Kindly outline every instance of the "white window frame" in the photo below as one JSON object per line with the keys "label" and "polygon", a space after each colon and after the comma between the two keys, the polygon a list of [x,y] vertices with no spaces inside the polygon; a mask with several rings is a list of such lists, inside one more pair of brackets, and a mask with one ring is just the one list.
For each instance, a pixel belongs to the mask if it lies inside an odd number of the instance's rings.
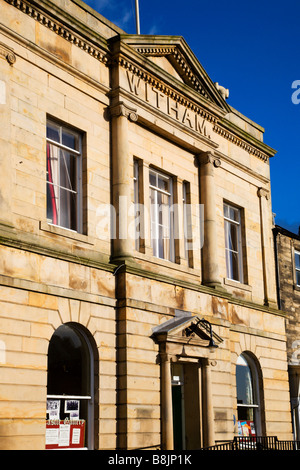
{"label": "white window frame", "polygon": [[[133,177],[134,183],[134,196],[135,214],[135,218],[138,218],[140,215],[140,207],[139,186],[139,161],[136,159],[134,159],[134,173]],[[135,224],[135,247],[136,251],[140,251],[140,225],[138,228]]]}
{"label": "white window frame", "polygon": [[[149,169],[150,202],[151,226],[151,243],[153,251],[153,255],[158,258],[168,260],[174,262],[175,258],[174,228],[173,194],[173,182],[172,177],[153,169]],[[158,199],[159,193],[166,195],[168,198],[168,216],[167,221],[168,225],[159,224],[159,211],[163,208],[159,208]],[[169,253],[160,253],[159,245],[160,241],[159,236],[159,229],[160,227],[169,233],[169,237],[164,237],[169,239]],[[158,186],[158,179],[161,178],[168,181],[169,185],[169,191],[165,191]],[[151,175],[155,176],[156,182],[155,186],[150,183],[151,179]],[[151,203],[151,197],[153,194],[154,204]]]}
{"label": "white window frame", "polygon": [[[82,195],[82,134],[69,126],[56,121],[53,119],[47,119],[47,131],[49,126],[56,128],[59,134],[59,142],[46,137],[47,148],[48,150],[48,144],[60,150],[67,152],[76,158],[76,190],[69,189],[57,184],[49,182],[47,177],[47,192],[50,185],[56,188],[57,192],[57,222],[47,221],[51,224],[77,233],[83,233]],[[71,193],[76,200],[75,202],[76,208],[76,229],[64,225],[61,221],[62,220],[61,207],[61,198],[60,194],[61,190]],[[70,134],[74,135],[78,141],[78,150],[62,144],[62,136],[64,130]],[[60,171],[60,165],[58,165],[58,174]],[[46,167],[47,176],[48,175],[48,168]],[[60,181],[60,175],[58,175],[58,181]],[[68,179],[69,175],[67,175]]]}
{"label": "white window frame", "polygon": [[190,183],[184,180],[182,184],[183,208],[183,212],[184,244],[184,255],[187,260],[190,267],[192,267],[192,263],[191,252],[190,248],[192,240],[192,219],[190,199],[189,192],[190,194]]}
{"label": "white window frame", "polygon": [[[300,262],[300,251],[295,250],[294,253],[294,258],[295,274],[295,283],[297,287],[300,287],[300,265],[299,263],[299,268],[298,266],[297,268],[296,260],[296,256],[299,256],[299,262]],[[299,282],[297,282],[297,276],[298,278],[299,276]],[[298,276],[296,275],[298,274]]]}
{"label": "white window frame", "polygon": [[[242,241],[241,218],[241,209],[231,204],[224,202],[223,206],[224,218],[225,242],[226,271],[226,278],[236,282],[242,283],[244,282],[243,263]],[[232,250],[229,246],[229,229],[231,224],[236,228],[237,234],[237,251]],[[226,216],[225,215],[225,206],[236,211],[238,215],[238,220],[234,220]],[[238,263],[237,267],[238,271],[238,279],[235,279],[233,275],[232,262],[234,253],[236,254]]]}

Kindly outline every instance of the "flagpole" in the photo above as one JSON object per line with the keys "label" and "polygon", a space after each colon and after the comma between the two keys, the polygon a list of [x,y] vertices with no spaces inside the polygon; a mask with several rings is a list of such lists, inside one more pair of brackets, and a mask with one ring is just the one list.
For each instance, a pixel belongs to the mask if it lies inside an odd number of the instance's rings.
{"label": "flagpole", "polygon": [[139,34],[140,34],[140,26],[139,9],[139,0],[135,0],[136,12],[136,33]]}

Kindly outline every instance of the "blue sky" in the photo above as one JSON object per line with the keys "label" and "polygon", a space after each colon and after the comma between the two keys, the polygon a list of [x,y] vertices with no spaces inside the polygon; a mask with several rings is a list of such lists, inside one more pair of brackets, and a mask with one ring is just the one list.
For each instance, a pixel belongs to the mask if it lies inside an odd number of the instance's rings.
{"label": "blue sky", "polygon": [[[264,142],[278,151],[271,161],[272,208],[276,216],[276,223],[296,233],[300,224],[299,191],[300,169],[300,0],[253,0],[249,1],[227,0],[202,1],[190,0],[181,1],[175,0],[139,0],[141,34],[175,35],[183,36],[191,49],[214,82],[218,82],[230,90],[228,103],[245,115],[265,128]],[[135,34],[135,0],[85,0],[86,3],[129,34]],[[291,85],[299,79],[299,94]],[[297,99],[299,104],[293,104],[292,93]]]}

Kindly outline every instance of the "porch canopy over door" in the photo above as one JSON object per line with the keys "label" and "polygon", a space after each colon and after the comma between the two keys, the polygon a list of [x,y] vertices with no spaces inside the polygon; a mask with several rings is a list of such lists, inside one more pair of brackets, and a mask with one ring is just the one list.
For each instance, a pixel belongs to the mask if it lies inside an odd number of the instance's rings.
{"label": "porch canopy over door", "polygon": [[161,373],[161,401],[162,449],[167,450],[174,450],[174,433],[172,391],[172,381],[175,382],[171,372],[175,364],[181,364],[184,372],[183,384],[184,390],[183,405],[183,449],[197,449],[204,445],[212,445],[214,441],[212,400],[210,373],[211,363],[215,356],[214,352],[222,340],[212,329],[211,324],[207,320],[192,316],[187,312],[176,311],[175,317],[154,328],[152,337],[159,346]]}

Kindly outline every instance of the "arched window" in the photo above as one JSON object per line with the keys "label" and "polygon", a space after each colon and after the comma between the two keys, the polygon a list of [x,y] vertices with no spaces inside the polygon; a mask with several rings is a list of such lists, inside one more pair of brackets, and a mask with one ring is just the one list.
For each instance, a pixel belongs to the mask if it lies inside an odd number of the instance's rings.
{"label": "arched window", "polygon": [[236,365],[237,406],[237,410],[238,414],[237,418],[238,426],[238,435],[262,435],[262,420],[261,399],[259,391],[259,376],[257,367],[254,360],[249,354],[244,353],[239,356]]}
{"label": "arched window", "polygon": [[[94,423],[95,419],[94,410],[94,396],[96,371],[95,370],[95,353],[96,349],[92,347],[92,339],[87,331],[78,324],[68,323],[57,328],[50,341],[48,352],[47,410],[48,418],[52,423],[57,422],[64,426],[62,434],[60,427],[47,426],[46,445],[54,447],[84,447],[90,449],[94,449]],[[77,428],[69,428],[68,420],[80,423]],[[70,446],[66,445],[69,439]]]}

